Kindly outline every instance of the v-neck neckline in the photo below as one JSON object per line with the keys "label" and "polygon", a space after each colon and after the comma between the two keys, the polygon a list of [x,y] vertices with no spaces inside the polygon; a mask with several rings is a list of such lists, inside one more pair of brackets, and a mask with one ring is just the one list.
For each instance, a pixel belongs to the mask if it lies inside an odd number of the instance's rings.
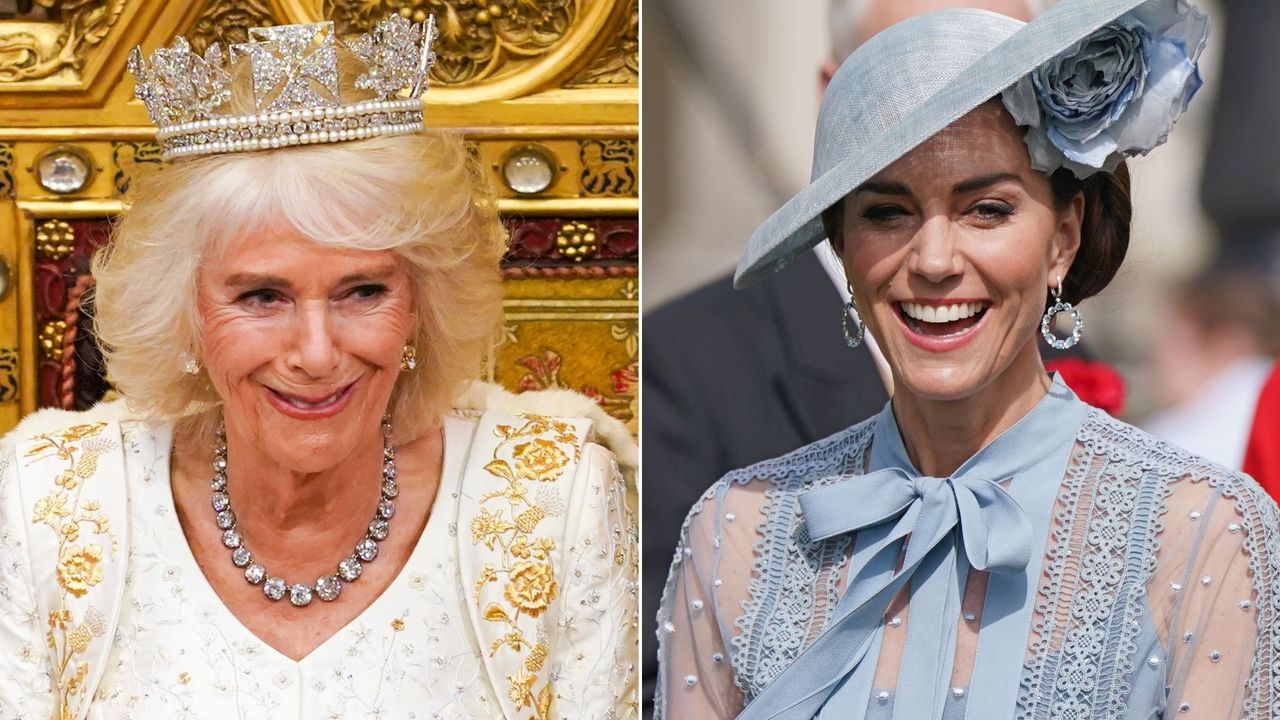
{"label": "v-neck neckline", "polygon": [[426,552],[428,536],[439,531],[440,525],[453,520],[440,517],[455,497],[459,482],[457,476],[465,469],[465,458],[458,455],[463,447],[469,447],[471,438],[465,438],[466,427],[450,427],[456,423],[475,424],[450,415],[444,418],[441,428],[443,447],[440,478],[427,520],[408,557],[387,586],[368,606],[337,629],[301,658],[295,659],[284,653],[251,630],[227,605],[214,588],[196,559],[178,518],[171,477],[172,468],[168,460],[172,454],[173,426],[167,427],[158,444],[159,454],[166,458],[165,467],[166,482],[163,491],[165,533],[179,539],[169,551],[183,570],[183,577],[195,577],[191,584],[203,603],[213,608],[225,624],[281,662],[297,669],[324,655],[334,643],[371,617],[378,617],[384,606],[409,581],[410,567],[419,567]]}

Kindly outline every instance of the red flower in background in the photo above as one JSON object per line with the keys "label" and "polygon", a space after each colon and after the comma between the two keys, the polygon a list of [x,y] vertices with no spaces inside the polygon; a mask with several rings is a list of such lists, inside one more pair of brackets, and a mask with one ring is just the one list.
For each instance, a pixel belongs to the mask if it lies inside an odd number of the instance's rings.
{"label": "red flower in background", "polygon": [[1113,367],[1103,362],[1093,362],[1075,358],[1062,358],[1046,363],[1046,370],[1051,373],[1056,372],[1060,373],[1065,384],[1085,402],[1118,417],[1123,412],[1125,397],[1125,384],[1123,379]]}
{"label": "red flower in background", "polygon": [[629,366],[616,370],[612,373],[613,386],[613,390],[615,394],[623,395],[630,394],[634,395],[634,387],[639,382],[638,363],[633,363]]}

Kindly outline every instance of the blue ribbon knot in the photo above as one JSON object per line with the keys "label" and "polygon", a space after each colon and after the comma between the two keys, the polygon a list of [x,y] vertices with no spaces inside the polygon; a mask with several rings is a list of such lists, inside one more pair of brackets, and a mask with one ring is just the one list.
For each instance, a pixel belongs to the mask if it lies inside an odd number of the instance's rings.
{"label": "blue ribbon knot", "polygon": [[[896,466],[862,475],[840,476],[834,482],[804,491],[799,498],[810,537],[816,540],[895,523],[887,533],[877,532],[873,545],[857,554],[867,560],[851,569],[851,580],[825,630],[793,664],[744,709],[739,720],[808,720],[838,715],[842,719],[863,717],[875,661],[863,662],[883,628],[883,617],[892,598],[910,581],[910,611],[918,621],[909,624],[899,681],[894,718],[940,718],[951,675],[964,581],[970,566],[994,573],[1020,573],[1029,565],[1032,543],[1032,522],[1022,507],[998,483],[976,476],[967,465],[948,478],[914,476]],[[894,570],[899,554],[903,557],[901,568]]]}

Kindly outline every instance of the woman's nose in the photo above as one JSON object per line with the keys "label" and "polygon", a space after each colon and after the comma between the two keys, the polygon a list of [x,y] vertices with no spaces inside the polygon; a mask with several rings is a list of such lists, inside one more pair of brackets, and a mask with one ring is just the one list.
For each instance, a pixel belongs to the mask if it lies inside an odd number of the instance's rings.
{"label": "woman's nose", "polygon": [[936,215],[927,219],[920,227],[913,238],[911,251],[908,261],[908,270],[932,283],[939,283],[962,272],[962,263],[958,251],[955,233],[949,218],[944,215]]}
{"label": "woman's nose", "polygon": [[296,318],[297,325],[289,364],[312,377],[325,377],[337,369],[339,354],[328,308],[302,305]]}

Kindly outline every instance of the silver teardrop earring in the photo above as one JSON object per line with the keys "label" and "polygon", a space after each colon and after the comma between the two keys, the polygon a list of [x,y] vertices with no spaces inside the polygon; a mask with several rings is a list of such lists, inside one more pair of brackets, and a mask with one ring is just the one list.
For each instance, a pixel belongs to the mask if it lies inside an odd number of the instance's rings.
{"label": "silver teardrop earring", "polygon": [[402,351],[402,358],[400,368],[402,372],[410,371],[416,368],[416,350],[411,343],[406,342]]}
{"label": "silver teardrop earring", "polygon": [[[1082,336],[1084,322],[1080,310],[1062,299],[1062,277],[1057,276],[1057,286],[1051,289],[1055,302],[1044,314],[1041,324],[1041,331],[1047,343],[1052,347],[1059,350],[1065,350],[1071,348],[1079,342]],[[1074,324],[1071,334],[1066,338],[1060,338],[1053,333],[1053,323],[1056,316],[1064,312],[1072,316]]]}
{"label": "silver teardrop earring", "polygon": [[[856,348],[863,343],[865,335],[865,329],[856,306],[851,285],[847,283],[847,287],[850,293],[850,298],[842,308],[842,324],[846,345],[850,348]],[[851,322],[856,324],[856,331],[851,328]]]}

